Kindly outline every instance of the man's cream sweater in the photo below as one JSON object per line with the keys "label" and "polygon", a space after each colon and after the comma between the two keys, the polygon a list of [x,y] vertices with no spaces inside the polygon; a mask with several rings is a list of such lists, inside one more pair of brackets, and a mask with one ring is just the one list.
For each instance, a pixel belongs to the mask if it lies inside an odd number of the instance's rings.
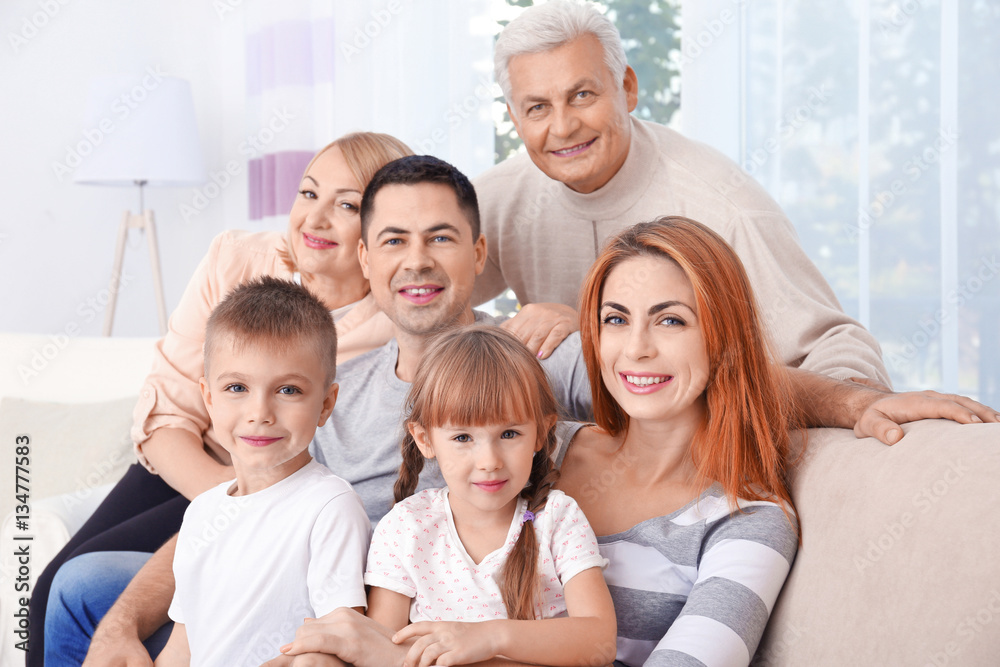
{"label": "man's cream sweater", "polygon": [[605,240],[630,225],[666,215],[680,215],[702,222],[719,232],[735,249],[745,265],[779,356],[785,363],[837,377],[862,376],[890,384],[876,339],[858,323],[843,313],[832,290],[799,245],[794,228],[775,201],[755,181],[721,153],[665,127],[632,118],[630,150],[623,166],[607,184],[591,194],[579,194],[540,171],[525,153],[507,160],[474,179],[489,253],[486,269],[477,281],[474,301],[481,304],[511,286],[521,303],[556,302],[576,307],[579,287]]}

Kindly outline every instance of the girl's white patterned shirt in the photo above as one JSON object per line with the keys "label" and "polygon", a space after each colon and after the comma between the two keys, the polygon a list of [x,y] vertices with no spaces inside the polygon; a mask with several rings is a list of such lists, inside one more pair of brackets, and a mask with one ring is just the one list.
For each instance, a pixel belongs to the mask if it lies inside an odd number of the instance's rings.
{"label": "girl's white patterned shirt", "polygon": [[[503,563],[519,537],[526,501],[520,498],[504,545],[475,564],[458,537],[448,498],[447,488],[424,490],[396,504],[376,527],[369,552],[364,583],[397,592],[411,598],[409,621],[483,621],[507,617],[498,581]],[[536,618],[549,618],[565,614],[564,585],[577,573],[593,567],[605,567],[608,561],[601,556],[593,530],[575,500],[558,490],[551,490],[545,506],[528,525],[534,528],[539,546],[538,569],[540,598],[536,608]]]}

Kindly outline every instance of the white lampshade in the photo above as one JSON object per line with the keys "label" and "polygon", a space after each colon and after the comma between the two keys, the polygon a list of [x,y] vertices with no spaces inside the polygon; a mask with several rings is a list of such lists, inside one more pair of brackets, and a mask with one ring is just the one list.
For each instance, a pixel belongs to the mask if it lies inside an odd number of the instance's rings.
{"label": "white lampshade", "polygon": [[142,180],[151,186],[188,186],[200,184],[207,179],[198,134],[194,108],[189,81],[166,76],[149,68],[141,79],[124,76],[104,76],[92,82],[83,129],[84,136],[93,147],[89,155],[84,156],[73,177],[74,182],[81,184],[131,186]]}

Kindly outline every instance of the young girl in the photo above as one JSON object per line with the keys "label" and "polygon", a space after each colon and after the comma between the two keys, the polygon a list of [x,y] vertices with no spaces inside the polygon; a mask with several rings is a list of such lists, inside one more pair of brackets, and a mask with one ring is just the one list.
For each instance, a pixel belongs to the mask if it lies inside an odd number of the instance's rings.
{"label": "young girl", "polygon": [[[396,633],[392,640],[400,645],[412,641],[404,665],[462,665],[499,656],[546,665],[608,664],[614,657],[616,627],[613,607],[601,570],[605,563],[587,520],[573,499],[551,488],[557,477],[550,458],[554,447],[557,405],[539,362],[513,335],[494,327],[474,325],[442,335],[422,361],[408,396],[408,433],[402,444],[403,462],[395,490],[396,504],[377,526],[369,553],[365,582],[370,586],[368,616]],[[448,487],[412,495],[425,459],[436,459]]]}

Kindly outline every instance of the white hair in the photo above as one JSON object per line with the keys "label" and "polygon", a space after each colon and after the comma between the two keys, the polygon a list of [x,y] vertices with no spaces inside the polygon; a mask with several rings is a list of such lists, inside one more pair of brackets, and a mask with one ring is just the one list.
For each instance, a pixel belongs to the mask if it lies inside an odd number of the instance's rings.
{"label": "white hair", "polygon": [[543,4],[530,7],[503,29],[496,42],[494,61],[494,75],[507,101],[511,103],[511,90],[509,72],[509,62],[515,56],[545,52],[556,48],[584,35],[591,34],[599,40],[604,52],[604,61],[618,85],[622,85],[627,65],[626,59],[619,32],[612,22],[591,3],[576,2],[572,0],[551,0]]}

